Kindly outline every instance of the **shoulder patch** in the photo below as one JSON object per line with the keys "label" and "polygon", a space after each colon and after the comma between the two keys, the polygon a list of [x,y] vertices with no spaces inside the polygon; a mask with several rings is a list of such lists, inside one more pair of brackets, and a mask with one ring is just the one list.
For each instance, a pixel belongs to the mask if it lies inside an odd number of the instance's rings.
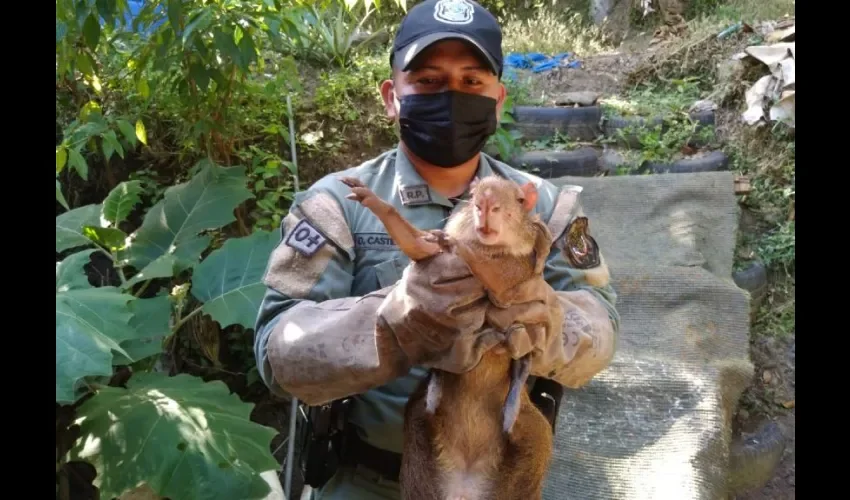
{"label": "shoulder patch", "polygon": [[565,185],[559,190],[553,210],[548,222],[548,226],[552,234],[554,240],[558,241],[567,229],[572,219],[581,212],[581,207],[579,198],[583,189],[581,186],[569,185]]}
{"label": "shoulder patch", "polygon": [[420,205],[430,203],[431,199],[430,190],[427,184],[420,184],[422,185],[406,186],[401,186],[399,191],[402,202],[405,205]]}
{"label": "shoulder patch", "polygon": [[598,245],[595,240],[589,233],[589,222],[586,216],[577,217],[569,223],[564,236],[564,247],[563,251],[567,259],[572,266],[577,269],[589,269],[600,265],[600,254]]}
{"label": "shoulder patch", "polygon": [[302,219],[289,233],[286,238],[285,244],[294,249],[306,257],[311,257],[323,247],[327,242],[327,238],[306,219]]}

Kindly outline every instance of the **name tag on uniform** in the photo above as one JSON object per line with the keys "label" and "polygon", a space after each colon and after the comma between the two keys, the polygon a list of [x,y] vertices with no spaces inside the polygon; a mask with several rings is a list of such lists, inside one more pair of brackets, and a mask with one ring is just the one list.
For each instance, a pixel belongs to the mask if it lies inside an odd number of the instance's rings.
{"label": "name tag on uniform", "polygon": [[405,186],[400,187],[400,195],[403,205],[419,205],[426,204],[431,202],[430,190],[427,184],[421,184],[423,185]]}
{"label": "name tag on uniform", "polygon": [[371,250],[386,251],[397,250],[397,246],[389,235],[385,233],[355,233],[354,236],[355,248],[362,250]]}
{"label": "name tag on uniform", "polygon": [[326,244],[327,238],[306,219],[302,219],[289,233],[284,243],[291,247],[306,257],[312,257],[320,248]]}

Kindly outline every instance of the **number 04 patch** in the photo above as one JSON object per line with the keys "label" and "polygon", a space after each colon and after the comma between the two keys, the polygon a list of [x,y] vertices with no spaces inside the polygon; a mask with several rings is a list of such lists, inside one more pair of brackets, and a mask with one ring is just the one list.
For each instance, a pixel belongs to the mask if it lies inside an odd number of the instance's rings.
{"label": "number 04 patch", "polygon": [[326,244],[327,238],[306,219],[302,219],[286,237],[285,244],[294,249],[306,257],[312,257],[320,248]]}

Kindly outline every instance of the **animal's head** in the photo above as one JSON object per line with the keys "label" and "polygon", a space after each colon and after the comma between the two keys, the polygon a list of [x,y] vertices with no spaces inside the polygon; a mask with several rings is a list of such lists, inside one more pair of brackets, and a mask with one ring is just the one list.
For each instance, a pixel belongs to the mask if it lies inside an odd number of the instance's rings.
{"label": "animal's head", "polygon": [[475,178],[471,184],[471,205],[476,235],[483,244],[490,245],[511,245],[522,234],[520,230],[523,223],[527,221],[528,215],[537,203],[538,193],[534,185],[530,182],[520,186],[512,181],[496,176],[489,176],[479,180]]}

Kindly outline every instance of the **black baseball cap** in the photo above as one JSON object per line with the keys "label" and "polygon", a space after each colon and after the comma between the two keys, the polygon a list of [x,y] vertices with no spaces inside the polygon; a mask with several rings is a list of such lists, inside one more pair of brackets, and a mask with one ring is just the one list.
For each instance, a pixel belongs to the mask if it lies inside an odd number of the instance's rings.
{"label": "black baseball cap", "polygon": [[399,26],[390,57],[390,65],[400,67],[403,71],[407,71],[412,61],[425,49],[436,42],[449,39],[459,39],[471,43],[489,64],[494,73],[501,77],[503,60],[501,29],[496,18],[489,11],[473,0],[426,0],[412,7]]}

